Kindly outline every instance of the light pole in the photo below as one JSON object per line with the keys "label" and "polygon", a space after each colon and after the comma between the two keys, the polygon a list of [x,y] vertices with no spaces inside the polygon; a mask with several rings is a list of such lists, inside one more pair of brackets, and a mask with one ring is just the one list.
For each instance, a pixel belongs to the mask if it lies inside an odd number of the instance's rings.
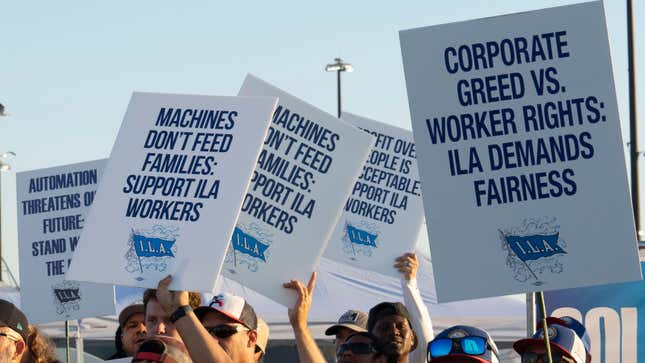
{"label": "light pole", "polygon": [[[2,252],[2,227],[1,222],[2,224],[2,204],[1,175],[0,176],[0,281],[3,281],[2,274],[2,265],[3,261],[1,250]],[[0,173],[11,170],[11,165],[4,160],[10,156],[16,155],[13,151],[8,151],[0,154]]]}
{"label": "light pole", "polygon": [[341,58],[334,58],[335,63],[327,64],[324,71],[331,72],[337,72],[337,88],[338,106],[337,117],[340,118],[341,114],[341,72],[351,72],[354,70],[352,65],[348,63],[344,63]]}

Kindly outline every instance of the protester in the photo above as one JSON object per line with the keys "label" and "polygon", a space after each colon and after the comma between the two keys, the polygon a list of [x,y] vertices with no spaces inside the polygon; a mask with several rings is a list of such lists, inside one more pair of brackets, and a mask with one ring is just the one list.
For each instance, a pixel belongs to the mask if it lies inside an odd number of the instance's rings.
{"label": "protester", "polygon": [[[420,347],[425,347],[427,343],[434,338],[432,323],[427,307],[424,303],[417,285],[416,277],[418,270],[418,260],[415,253],[406,253],[396,258],[394,267],[402,274],[401,284],[405,307],[406,307],[410,315],[409,321],[412,323],[412,328],[416,335]],[[410,361],[416,363],[424,363],[426,360],[426,355],[423,349],[415,349],[410,356]]]}
{"label": "protester", "polygon": [[[156,290],[152,289],[146,289],[143,295],[143,300],[145,319],[145,326],[147,334],[149,337],[157,335],[165,335],[181,339],[174,326],[171,316],[172,310],[169,313],[165,311],[158,301],[156,294]],[[194,292],[187,293],[187,305],[193,308],[195,308],[201,305],[201,294]]]}
{"label": "protester", "polygon": [[[547,330],[550,342],[551,354],[553,363],[585,363],[586,357],[586,353],[584,344],[574,330],[562,325],[553,323],[549,325]],[[516,352],[521,355],[523,363],[547,363],[548,359],[546,352],[544,329],[540,328],[532,338],[522,339],[515,342],[513,346]]]}
{"label": "protester", "polygon": [[[257,318],[253,309],[242,298],[229,295],[229,299],[225,296],[215,297],[208,307],[194,311],[189,304],[189,295],[187,291],[170,291],[168,287],[172,280],[172,276],[168,276],[159,282],[156,292],[156,298],[163,312],[169,316],[169,320],[173,323],[177,333],[181,338],[187,349],[192,360],[201,363],[254,363],[254,352],[257,339]],[[198,319],[197,312],[201,316],[202,322]]]}
{"label": "protester", "polygon": [[139,349],[140,345],[146,338],[146,331],[144,309],[144,304],[132,304],[123,309],[120,313],[118,318],[119,324],[115,336],[115,344],[116,352],[108,359],[115,359],[129,357],[133,356],[135,352]]}
{"label": "protester", "polygon": [[307,286],[296,280],[292,280],[283,284],[283,287],[295,290],[297,294],[297,299],[294,306],[288,309],[288,314],[290,322],[294,332],[295,341],[299,358],[301,363],[325,363],[326,361],[323,355],[312,336],[307,323],[308,316],[311,306],[316,277],[316,272],[313,272]]}
{"label": "protester", "polygon": [[28,340],[28,329],[29,325],[26,317],[22,311],[18,309],[15,305],[8,301],[0,299],[0,362],[20,362],[22,357],[26,350],[26,343]]}
{"label": "protester", "polygon": [[351,334],[346,338],[344,343],[340,344],[338,349],[336,351],[336,358],[338,363],[386,363],[386,358],[377,348],[377,338],[373,335],[367,332],[359,332]]}
{"label": "protester", "polygon": [[193,363],[183,343],[178,339],[166,336],[155,336],[144,341],[140,346],[138,350],[134,355],[132,361],[134,363]]}
{"label": "protester", "polygon": [[44,335],[42,333],[38,327],[34,325],[29,325],[29,331],[27,343],[27,348],[21,359],[21,363],[59,363],[55,351],[55,347],[51,341]]}
{"label": "protester", "polygon": [[[590,363],[592,358],[591,353],[591,341],[589,336],[586,331],[586,329],[582,323],[572,317],[568,316],[558,318],[554,317],[547,317],[547,325],[556,324],[568,327],[574,331],[582,341],[586,352],[586,356],[585,363]],[[540,329],[542,326],[542,321],[540,320],[537,325],[537,329]]]}
{"label": "protester", "polygon": [[265,354],[268,343],[269,333],[270,333],[268,324],[265,321],[258,317],[257,326],[258,324],[257,331],[257,338],[255,352],[255,362],[260,363]]}
{"label": "protester", "polygon": [[348,336],[358,332],[367,332],[367,313],[357,310],[348,310],[339,317],[337,324],[331,326],[325,331],[325,335],[329,336],[334,335],[335,337],[334,341],[336,353],[341,344],[344,343]]}
{"label": "protester", "polygon": [[388,362],[395,363],[406,363],[410,362],[410,353],[416,349],[417,345],[417,338],[410,322],[411,317],[405,306],[399,302],[383,302],[370,309],[368,316],[368,331],[374,335],[378,340],[377,344],[379,348],[387,358]]}
{"label": "protester", "polygon": [[488,332],[475,327],[462,325],[457,325],[444,330],[433,340],[427,345],[427,361],[433,363],[499,363],[499,350]]}

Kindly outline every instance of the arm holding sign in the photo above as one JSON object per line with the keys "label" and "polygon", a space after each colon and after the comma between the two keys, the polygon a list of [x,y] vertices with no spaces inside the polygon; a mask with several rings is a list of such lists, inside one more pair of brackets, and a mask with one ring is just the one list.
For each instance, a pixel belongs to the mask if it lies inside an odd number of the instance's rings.
{"label": "arm holding sign", "polygon": [[288,308],[288,316],[293,329],[300,362],[305,363],[324,363],[326,361],[312,336],[307,324],[308,313],[311,307],[312,299],[316,276],[316,272],[313,272],[306,288],[300,281],[294,280],[283,284],[283,287],[294,290],[298,293],[298,298],[293,308]]}
{"label": "arm holding sign", "polygon": [[[179,333],[193,361],[202,363],[234,363],[218,342],[208,333],[192,310],[191,310],[174,322],[175,327]],[[159,282],[156,294],[159,303],[165,311],[171,314],[181,307],[189,305],[189,295],[187,291],[171,291],[167,288],[173,279],[170,275]]]}
{"label": "arm holding sign", "polygon": [[434,337],[431,319],[428,310],[424,303],[417,285],[416,275],[418,268],[418,260],[415,253],[406,253],[396,259],[394,267],[403,274],[401,281],[404,303],[411,316],[412,327],[417,336],[418,341],[417,348],[411,354],[410,362],[414,363],[417,362],[426,362],[426,355],[425,348],[428,342],[432,340]]}

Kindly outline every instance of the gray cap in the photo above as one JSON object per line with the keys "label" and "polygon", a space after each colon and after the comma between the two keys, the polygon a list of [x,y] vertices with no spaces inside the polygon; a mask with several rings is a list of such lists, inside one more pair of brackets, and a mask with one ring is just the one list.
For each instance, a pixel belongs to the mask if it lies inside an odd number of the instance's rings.
{"label": "gray cap", "polygon": [[341,327],[347,328],[355,332],[366,332],[367,328],[368,314],[362,311],[356,310],[349,310],[344,313],[340,317],[337,324],[331,326],[325,331],[325,335],[335,335]]}

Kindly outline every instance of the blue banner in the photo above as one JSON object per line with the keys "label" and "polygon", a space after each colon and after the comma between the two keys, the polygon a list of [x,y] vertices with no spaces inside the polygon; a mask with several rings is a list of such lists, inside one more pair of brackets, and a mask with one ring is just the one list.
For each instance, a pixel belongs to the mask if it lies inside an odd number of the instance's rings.
{"label": "blue banner", "polygon": [[559,233],[552,235],[511,236],[504,236],[512,251],[523,261],[534,260],[544,257],[549,257],[558,254],[567,254],[557,243],[559,237]]}
{"label": "blue banner", "polygon": [[368,246],[377,247],[375,242],[378,235],[370,233],[364,230],[359,229],[347,223],[347,234],[351,242],[355,244],[367,245]]}
{"label": "blue banner", "polygon": [[172,247],[176,240],[166,240],[158,238],[151,238],[140,235],[133,234],[133,238],[135,251],[138,257],[144,257],[175,257],[171,250]]}
{"label": "blue banner", "polygon": [[[645,281],[630,282],[550,291],[544,291],[547,314],[556,316],[569,315],[581,321],[585,327],[591,341],[592,363],[628,363],[645,362]],[[607,269],[611,269],[612,264],[621,262],[607,260]],[[641,270],[645,274],[645,263],[641,262]]]}
{"label": "blue banner", "polygon": [[235,250],[240,252],[262,260],[266,262],[266,258],[264,254],[267,249],[268,249],[269,245],[263,243],[258,240],[252,236],[245,233],[240,229],[236,227],[234,230],[232,241],[232,245]]}
{"label": "blue banner", "polygon": [[54,294],[55,292],[56,297],[61,303],[65,303],[77,300],[81,300],[80,299],[79,289],[54,289]]}

